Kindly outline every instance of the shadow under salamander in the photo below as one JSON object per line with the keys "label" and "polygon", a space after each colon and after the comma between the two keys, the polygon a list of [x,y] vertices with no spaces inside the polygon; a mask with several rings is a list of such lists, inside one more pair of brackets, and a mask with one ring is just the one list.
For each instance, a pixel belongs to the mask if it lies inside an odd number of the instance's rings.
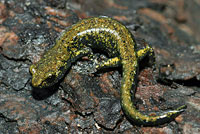
{"label": "shadow under salamander", "polygon": [[51,96],[56,92],[57,92],[59,87],[59,83],[57,84],[56,84],[50,87],[46,88],[37,88],[33,87],[32,90],[32,97],[37,100],[44,100]]}

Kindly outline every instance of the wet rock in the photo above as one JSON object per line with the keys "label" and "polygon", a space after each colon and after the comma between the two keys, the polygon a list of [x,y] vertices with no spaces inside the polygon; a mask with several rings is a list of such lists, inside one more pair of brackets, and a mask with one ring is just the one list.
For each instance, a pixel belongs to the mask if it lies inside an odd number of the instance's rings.
{"label": "wet rock", "polygon": [[119,129],[116,130],[117,133],[122,133],[129,134],[130,133],[139,134],[142,132],[138,129],[140,128],[136,128],[138,127],[132,125],[128,120],[123,120],[119,125]]}
{"label": "wet rock", "polygon": [[[63,85],[63,91],[64,89],[67,93],[66,96],[63,97],[68,100],[74,107],[74,108],[82,114],[84,115],[89,114],[94,111],[94,107],[95,108],[97,104],[97,100],[95,100],[94,95],[91,91],[93,87],[94,87],[98,88],[98,84],[97,86],[94,82],[92,82],[94,79],[93,80],[86,76],[82,76],[84,77],[83,79],[81,75],[77,74],[74,74],[71,72],[70,71],[65,79],[65,83],[66,81],[67,85]],[[96,85],[89,85],[87,84],[92,83]],[[84,83],[83,80],[86,80]],[[92,94],[93,96],[91,96]]]}
{"label": "wet rock", "polygon": [[[173,130],[171,128],[167,127],[162,127],[164,128],[142,128],[143,133],[146,134],[155,134],[153,133],[157,134],[155,133],[169,134],[174,134]],[[177,131],[177,133],[178,133],[178,132]],[[180,133],[180,132],[179,131],[179,133]]]}
{"label": "wet rock", "polygon": [[183,127],[183,134],[196,134],[200,133],[200,124],[191,123],[187,123],[187,121]]}
{"label": "wet rock", "polygon": [[100,98],[100,102],[96,112],[94,114],[95,117],[94,117],[97,123],[104,127],[108,129],[114,129],[116,127],[117,123],[121,118],[120,112],[121,110],[120,100],[118,99],[106,98],[102,98],[101,100]]}
{"label": "wet rock", "polygon": [[[1,91],[0,104],[0,112],[2,116],[2,120],[1,123],[4,127],[2,128],[2,132],[6,132],[5,129],[10,127],[7,125],[13,125],[12,129],[9,129],[10,133],[17,133],[18,131],[22,133],[28,133],[35,132],[33,133],[62,132],[67,132],[68,130],[65,122],[66,122],[64,116],[68,116],[71,114],[63,112],[65,114],[61,114],[60,110],[68,109],[67,105],[64,106],[62,102],[61,101],[57,107],[48,105],[45,101],[37,101],[31,97],[26,95],[22,91],[21,93],[17,93],[9,89],[5,89]],[[7,94],[6,91],[11,91]],[[10,122],[11,123],[6,123],[6,122]],[[15,124],[16,126],[15,128],[14,126]]]}
{"label": "wet rock", "polygon": [[0,79],[2,83],[6,84],[6,85],[11,87],[16,90],[20,90],[24,88],[28,82],[30,78],[29,69],[29,65],[26,64],[22,62],[10,60],[8,60],[4,57],[1,54],[0,56],[0,68],[1,66],[0,75]]}
{"label": "wet rock", "polygon": [[[62,86],[65,88],[62,88],[66,91],[67,95],[63,97],[66,99],[71,103],[77,112],[84,116],[88,116],[92,114],[93,113],[94,114],[94,118],[97,122],[100,125],[108,129],[112,129],[115,127],[121,116],[120,113],[121,107],[119,98],[116,98],[116,99],[111,96],[115,95],[119,95],[117,90],[116,92],[114,88],[113,88],[108,77],[110,77],[109,75],[105,75],[100,77],[102,81],[98,82],[100,80],[98,79],[92,79],[89,77],[84,75],[84,76],[77,73],[73,72],[70,71],[65,79],[65,83],[66,83],[70,86],[64,85]],[[106,86],[105,85],[105,84],[111,84]]]}
{"label": "wet rock", "polygon": [[[153,1],[120,0],[116,1],[93,1],[89,0],[81,1],[71,1],[33,0],[29,1],[23,0],[1,0],[0,3],[0,133],[96,133],[199,133],[199,86],[200,75],[199,30],[199,3],[196,1],[188,1],[184,0],[174,1],[153,0]],[[181,104],[186,103],[188,107],[187,110],[173,121],[163,126],[147,128],[140,126],[134,126],[134,123],[128,121],[121,110],[119,93],[121,76],[123,70],[119,68],[104,70],[96,73],[92,68],[90,61],[81,61],[73,66],[67,73],[65,78],[54,89],[40,90],[32,88],[29,82],[31,77],[28,69],[29,65],[38,61],[44,52],[54,44],[56,39],[62,31],[79,20],[78,18],[86,18],[90,16],[99,16],[104,15],[117,19],[127,26],[134,36],[144,39],[153,47],[156,53],[156,60],[157,70],[154,72],[146,66],[147,59],[140,62],[140,72],[136,95],[134,102],[139,110],[145,113],[162,111],[173,108]],[[32,93],[37,90],[36,94]]]}
{"label": "wet rock", "polygon": [[4,119],[4,117],[1,117],[0,120],[0,133],[6,133],[4,134],[9,133],[18,134],[19,132],[17,125],[17,122],[13,121],[11,121],[8,119]]}
{"label": "wet rock", "polygon": [[200,111],[200,103],[199,105],[200,98],[196,97],[193,97],[188,100],[188,104],[190,104],[193,108],[197,110],[197,111],[195,112]]}

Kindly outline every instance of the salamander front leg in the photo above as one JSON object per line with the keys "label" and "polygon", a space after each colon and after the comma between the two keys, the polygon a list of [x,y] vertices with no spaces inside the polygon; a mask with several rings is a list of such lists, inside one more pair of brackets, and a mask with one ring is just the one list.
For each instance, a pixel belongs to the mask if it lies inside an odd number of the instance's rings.
{"label": "salamander front leg", "polygon": [[86,47],[82,49],[75,52],[74,55],[75,56],[81,57],[80,56],[88,55],[92,54],[92,49],[88,47]]}
{"label": "salamander front leg", "polygon": [[104,59],[100,61],[98,61],[96,56],[95,56],[91,51],[88,55],[89,60],[93,62],[94,64],[95,73],[97,70],[108,68],[117,67],[121,66],[121,62],[119,57],[110,58],[108,59]]}
{"label": "salamander front leg", "polygon": [[85,48],[75,51],[71,54],[71,62],[74,62],[78,59],[84,56],[88,55],[92,55],[92,49],[88,47],[85,47]]}
{"label": "salamander front leg", "polygon": [[105,68],[114,67],[119,67],[121,65],[120,60],[120,58],[119,57],[115,57],[113,58],[109,58],[111,59],[104,60],[98,63],[96,63],[98,64],[94,67],[98,70]]}

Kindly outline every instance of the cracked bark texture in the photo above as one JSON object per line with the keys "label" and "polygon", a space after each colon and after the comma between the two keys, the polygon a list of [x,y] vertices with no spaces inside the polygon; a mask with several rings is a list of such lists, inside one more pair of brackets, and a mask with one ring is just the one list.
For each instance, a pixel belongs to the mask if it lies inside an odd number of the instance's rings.
{"label": "cracked bark texture", "polygon": [[[200,133],[200,44],[200,22],[199,13],[200,3],[195,0],[188,1],[184,0],[166,1],[168,0],[101,0],[30,0],[0,0],[0,133],[22,133],[26,134],[33,133],[39,134],[54,133],[144,133],[162,133],[166,134],[177,133]],[[120,93],[119,93],[122,68],[114,68],[93,73],[91,67],[93,63],[84,57],[74,64],[72,66],[65,76],[62,81],[50,89],[33,89],[30,84],[31,76],[29,72],[29,66],[39,60],[44,52],[54,45],[56,39],[64,29],[82,19],[93,16],[100,16],[104,15],[109,16],[118,20],[127,26],[134,35],[139,48],[144,45],[144,41],[153,46],[156,54],[156,71],[147,65],[148,57],[140,62],[140,73],[138,77],[138,84],[135,98],[135,104],[140,111],[144,113],[158,112],[164,110],[171,109],[182,104],[187,104],[187,110],[173,121],[162,126],[154,127],[148,127],[136,126],[128,120],[121,109],[120,102]],[[96,58],[100,60],[106,56],[100,54],[96,54]]]}

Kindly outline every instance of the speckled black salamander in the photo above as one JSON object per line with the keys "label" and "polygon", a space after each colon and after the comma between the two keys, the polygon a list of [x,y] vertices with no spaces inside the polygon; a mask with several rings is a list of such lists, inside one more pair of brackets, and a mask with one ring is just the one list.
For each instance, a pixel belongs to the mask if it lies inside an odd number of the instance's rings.
{"label": "speckled black salamander", "polygon": [[119,22],[113,19],[106,17],[95,17],[93,18],[84,19],[73,25],[61,35],[61,37],[56,41],[56,45],[46,52],[38,63],[31,65],[30,70],[32,74],[32,85],[35,87],[42,88],[51,86],[58,82],[62,78],[66,71],[71,65],[71,63],[76,61],[79,58],[85,55],[92,56],[92,49],[98,49],[103,51],[107,53],[110,59],[104,61],[98,64],[96,67],[98,69],[107,67],[122,66],[123,72],[123,76],[121,86],[121,104],[124,111],[129,118],[138,124],[145,125],[157,125],[165,123],[173,119],[177,116],[187,107],[184,105],[174,110],[165,113],[161,115],[151,116],[145,115],[136,110],[131,99],[131,90],[135,90],[135,86],[137,81],[138,63],[139,60],[146,55],[154,58],[154,53],[152,48],[148,45],[143,49],[136,52],[136,46],[133,35],[129,31],[126,27]]}

